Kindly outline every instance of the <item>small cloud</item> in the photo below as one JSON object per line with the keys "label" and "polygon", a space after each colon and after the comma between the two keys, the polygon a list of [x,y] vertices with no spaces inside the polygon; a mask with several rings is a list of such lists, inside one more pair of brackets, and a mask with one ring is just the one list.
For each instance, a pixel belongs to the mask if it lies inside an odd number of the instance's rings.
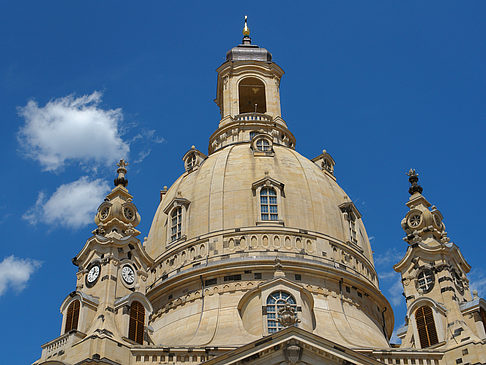
{"label": "small cloud", "polygon": [[369,239],[371,241],[375,240],[375,236],[370,236]]}
{"label": "small cloud", "polygon": [[27,283],[31,276],[41,265],[39,261],[28,259],[17,258],[12,255],[5,258],[0,263],[0,296],[4,294],[9,287],[18,292],[22,291],[26,287]]}
{"label": "small cloud", "polygon": [[378,275],[380,279],[385,282],[389,296],[390,301],[395,307],[401,304],[403,300],[403,294],[402,296],[403,288],[400,274],[393,271],[388,272],[380,273]]}
{"label": "small cloud", "polygon": [[480,297],[486,293],[486,275],[484,271],[478,268],[475,268],[468,274],[470,282],[469,284],[471,292],[474,290],[477,290]]}
{"label": "small cloud", "polygon": [[165,139],[156,135],[156,130],[149,130],[143,129],[133,137],[130,141],[130,146],[135,146],[139,143],[141,144],[143,149],[139,151],[137,157],[133,162],[135,164],[141,163],[145,158],[149,156],[152,150],[149,148],[145,148],[149,145],[154,144],[160,144],[165,142]]}
{"label": "small cloud", "polygon": [[397,331],[396,328],[393,332],[389,342],[392,344],[401,344],[401,339],[399,339],[397,335]]}
{"label": "small cloud", "polygon": [[18,132],[18,140],[25,155],[39,162],[44,171],[56,171],[62,168],[69,162],[78,162],[85,166],[89,164],[96,166],[101,164],[108,165],[121,158],[126,158],[129,152],[129,144],[122,140],[120,123],[123,118],[122,109],[102,109],[100,105],[102,98],[102,93],[95,91],[90,95],[86,95],[76,98],[72,95],[52,100],[45,105],[41,107],[34,101],[29,101],[26,106],[19,108],[19,115],[24,118],[25,123]]}
{"label": "small cloud", "polygon": [[132,162],[135,164],[141,163],[144,159],[150,155],[151,151],[151,149],[147,149],[149,150],[141,151],[140,151],[136,160]]}
{"label": "small cloud", "polygon": [[393,265],[397,263],[403,258],[404,254],[405,253],[396,248],[389,248],[384,254],[380,254],[374,255],[374,258],[375,266],[382,266],[380,267],[386,266]]}
{"label": "small cloud", "polygon": [[110,189],[106,181],[99,179],[91,181],[85,176],[71,183],[59,186],[55,192],[47,199],[45,192],[40,192],[35,205],[28,210],[22,217],[25,220],[32,224],[42,223],[55,226],[59,225],[76,229],[86,225],[92,222],[97,207]]}

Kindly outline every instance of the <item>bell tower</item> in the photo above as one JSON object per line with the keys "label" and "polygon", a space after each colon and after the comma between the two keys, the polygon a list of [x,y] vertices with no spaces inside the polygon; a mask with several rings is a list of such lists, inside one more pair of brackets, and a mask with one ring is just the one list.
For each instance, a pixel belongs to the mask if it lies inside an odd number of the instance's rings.
{"label": "bell tower", "polygon": [[[404,239],[408,246],[407,252],[400,262],[395,265],[394,269],[401,274],[407,308],[406,325],[398,330],[398,336],[402,341],[401,347],[412,348],[429,348],[456,349],[447,353],[453,359],[461,358],[471,352],[458,350],[477,345],[486,339],[485,325],[481,315],[484,310],[484,300],[478,298],[476,292],[473,299],[469,290],[469,281],[466,274],[470,271],[470,266],[463,257],[457,245],[452,242],[447,235],[441,212],[429,203],[422,194],[423,189],[418,183],[418,175],[413,169],[408,172],[410,185],[409,192],[411,196],[406,204],[409,209],[401,223],[406,235]],[[485,362],[485,358],[473,359],[471,354],[465,363]]]}
{"label": "bell tower", "polygon": [[115,186],[98,208],[95,218],[96,228],[81,250],[73,259],[73,264],[78,267],[76,289],[67,296],[60,307],[63,318],[60,336],[44,345],[41,360],[52,359],[61,361],[67,358],[74,363],[108,358],[123,363],[128,356],[130,346],[151,343],[148,324],[148,318],[152,311],[152,306],[145,296],[147,281],[153,261],[148,255],[137,237],[140,233],[136,228],[141,219],[132,197],[126,187],[128,183],[126,176],[128,163],[120,159],[117,171],[118,175],[114,181]]}
{"label": "bell tower", "polygon": [[251,140],[254,135],[258,133],[271,134],[276,142],[294,149],[295,143],[295,138],[287,128],[287,123],[281,118],[280,95],[280,81],[284,72],[277,64],[272,61],[272,54],[266,49],[252,43],[246,15],[245,20],[242,43],[228,51],[226,55],[226,61],[218,68],[217,93],[215,101],[220,110],[221,118],[218,130],[210,137],[209,154],[229,144]]}

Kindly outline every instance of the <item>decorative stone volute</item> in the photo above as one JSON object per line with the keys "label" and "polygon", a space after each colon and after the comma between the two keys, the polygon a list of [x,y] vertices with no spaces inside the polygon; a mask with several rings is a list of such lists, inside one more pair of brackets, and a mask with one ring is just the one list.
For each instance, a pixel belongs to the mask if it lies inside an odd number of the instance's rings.
{"label": "decorative stone volute", "polygon": [[134,228],[140,223],[141,219],[136,206],[132,201],[133,197],[128,192],[126,188],[128,181],[125,176],[127,169],[128,163],[123,160],[119,160],[117,172],[118,176],[114,181],[115,187],[106,197],[104,201],[99,207],[94,220],[98,227],[93,233],[94,234],[120,239],[127,236],[136,236],[141,233]]}

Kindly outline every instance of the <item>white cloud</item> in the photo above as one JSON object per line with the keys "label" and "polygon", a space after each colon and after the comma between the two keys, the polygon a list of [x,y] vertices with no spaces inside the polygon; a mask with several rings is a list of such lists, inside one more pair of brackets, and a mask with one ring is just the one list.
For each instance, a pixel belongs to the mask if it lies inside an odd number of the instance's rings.
{"label": "white cloud", "polygon": [[392,344],[401,344],[401,340],[399,337],[398,339],[397,332],[396,328],[393,332],[389,342]]}
{"label": "white cloud", "polygon": [[398,272],[390,271],[389,272],[379,273],[378,275],[380,279],[386,283],[387,291],[389,295],[390,302],[395,306],[402,304],[403,300],[403,296],[402,294],[403,290],[403,286],[401,280],[401,276]]}
{"label": "white cloud", "polygon": [[483,296],[486,292],[486,274],[481,269],[477,268],[475,268],[468,274],[470,282],[469,284],[471,292],[474,290],[478,290],[479,297]]}
{"label": "white cloud", "polygon": [[12,255],[3,259],[0,263],[0,296],[4,294],[9,287],[13,288],[15,291],[19,292],[24,289],[33,272],[40,267],[41,263],[38,261],[30,259],[25,259],[17,258]]}
{"label": "white cloud", "polygon": [[375,266],[391,266],[397,263],[403,258],[404,254],[403,250],[397,249],[399,248],[390,248],[383,254],[378,254],[374,255],[374,260]]}
{"label": "white cloud", "polygon": [[85,176],[71,183],[62,185],[47,199],[44,192],[39,193],[37,201],[34,206],[27,211],[22,217],[32,224],[43,223],[56,226],[60,225],[63,226],[76,229],[93,222],[94,213],[106,194],[110,189],[106,181],[99,179],[90,181],[88,177]]}
{"label": "white cloud", "polygon": [[26,106],[19,108],[19,113],[25,120],[25,125],[21,127],[18,136],[23,152],[29,157],[39,162],[45,171],[54,171],[63,167],[68,163],[73,161],[94,167],[101,164],[110,165],[119,159],[127,157],[130,145],[122,140],[120,123],[123,118],[122,109],[103,109],[99,106],[102,96],[100,92],[95,91],[90,95],[86,95],[76,98],[71,95],[49,101],[45,106],[41,107],[34,101],[29,101]]}

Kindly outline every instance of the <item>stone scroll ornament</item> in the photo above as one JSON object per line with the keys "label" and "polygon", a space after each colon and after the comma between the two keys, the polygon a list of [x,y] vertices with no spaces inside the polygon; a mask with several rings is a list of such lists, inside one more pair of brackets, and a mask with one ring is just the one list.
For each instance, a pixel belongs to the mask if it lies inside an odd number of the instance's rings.
{"label": "stone scroll ornament", "polygon": [[297,318],[297,315],[291,305],[287,304],[283,307],[283,308],[279,310],[278,315],[279,313],[278,322],[284,327],[289,327],[295,325],[301,321]]}

